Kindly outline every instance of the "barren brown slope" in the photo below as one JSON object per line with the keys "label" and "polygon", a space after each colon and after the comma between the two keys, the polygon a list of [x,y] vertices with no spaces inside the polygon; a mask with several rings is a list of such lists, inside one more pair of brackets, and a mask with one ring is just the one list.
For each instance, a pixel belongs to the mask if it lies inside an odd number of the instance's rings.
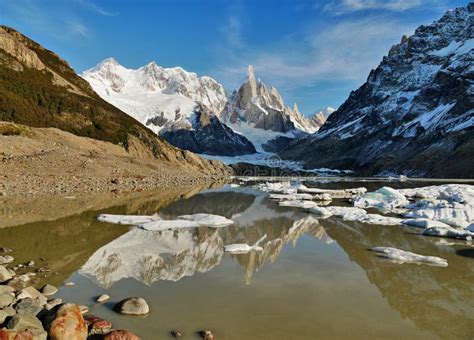
{"label": "barren brown slope", "polygon": [[[130,151],[134,154],[154,158],[157,166],[172,166],[196,171],[202,174],[222,174],[227,168],[220,163],[204,160],[193,154],[173,147],[123,112],[101,99],[90,87],[86,81],[79,77],[67,63],[58,56],[10,27],[0,26],[0,120],[22,124],[34,127],[52,127],[67,131],[79,136],[110,142]],[[0,143],[0,152],[5,147]]]}
{"label": "barren brown slope", "polygon": [[186,157],[192,157],[189,163],[184,162],[179,168],[175,162],[158,162],[147,148],[135,137],[130,136],[128,150],[112,143],[79,136],[54,128],[35,128],[8,123],[0,122],[0,195],[31,194],[51,194],[60,193],[69,194],[83,192],[107,192],[138,191],[160,187],[169,187],[216,181],[227,176],[226,168],[215,167],[212,172],[204,173],[195,169],[209,169],[211,163],[189,153],[182,153]]}

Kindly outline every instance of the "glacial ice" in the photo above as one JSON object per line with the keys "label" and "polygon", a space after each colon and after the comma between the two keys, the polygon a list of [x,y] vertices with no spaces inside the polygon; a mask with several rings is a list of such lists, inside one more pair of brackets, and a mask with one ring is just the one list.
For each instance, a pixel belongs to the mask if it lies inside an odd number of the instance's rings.
{"label": "glacial ice", "polygon": [[354,206],[362,208],[375,207],[386,210],[391,210],[395,208],[403,206],[408,204],[409,202],[404,195],[397,190],[390,187],[385,187],[385,186],[372,193],[367,193],[362,196],[355,197],[353,201]]}
{"label": "glacial ice", "polygon": [[323,218],[325,218],[329,217],[333,215],[327,208],[318,206],[314,206],[314,207],[309,208],[309,211],[314,214]]}
{"label": "glacial ice", "polygon": [[390,226],[397,225],[401,225],[403,220],[399,218],[392,217],[375,214],[346,214],[348,215],[343,215],[343,219],[350,221],[355,221],[368,224],[383,225]]}
{"label": "glacial ice", "polygon": [[422,235],[427,236],[433,236],[451,238],[465,240],[472,240],[474,236],[474,232],[469,231],[465,230],[457,229],[450,227],[435,226],[426,228],[422,231]]}
{"label": "glacial ice", "polygon": [[293,194],[270,194],[270,198],[272,199],[279,200],[311,200],[315,197],[310,194],[300,193],[295,193]]}
{"label": "glacial ice", "polygon": [[280,207],[281,206],[294,207],[298,208],[307,209],[312,208],[317,206],[317,203],[313,202],[314,201],[302,200],[286,200],[288,201],[283,201],[279,202]]}
{"label": "glacial ice", "polygon": [[160,220],[160,217],[157,215],[121,215],[105,214],[101,214],[97,216],[97,220],[108,223],[128,225],[135,225]]}
{"label": "glacial ice", "polygon": [[391,247],[375,247],[370,250],[377,253],[381,257],[383,257],[392,260],[397,263],[409,263],[426,264],[444,267],[448,266],[447,260],[439,257],[431,256],[427,256],[421,255],[411,252]]}
{"label": "glacial ice", "polygon": [[449,228],[450,226],[442,222],[438,221],[434,221],[429,219],[423,218],[417,218],[413,219],[404,219],[402,223],[406,225],[419,228],[423,228],[440,227]]}
{"label": "glacial ice", "polygon": [[184,215],[178,216],[178,218],[174,220],[162,220],[154,221],[138,225],[139,228],[151,231],[159,231],[172,229],[189,228],[204,226],[214,227],[214,228],[227,226],[228,225],[233,224],[233,221],[222,216],[209,214],[201,214],[188,215]]}

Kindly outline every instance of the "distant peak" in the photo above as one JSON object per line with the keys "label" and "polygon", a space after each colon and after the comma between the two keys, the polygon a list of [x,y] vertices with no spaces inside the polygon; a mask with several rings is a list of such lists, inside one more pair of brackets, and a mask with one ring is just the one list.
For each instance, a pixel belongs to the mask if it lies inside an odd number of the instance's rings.
{"label": "distant peak", "polygon": [[247,70],[247,74],[248,78],[254,78],[255,80],[255,74],[254,67],[251,65],[249,65]]}
{"label": "distant peak", "polygon": [[115,65],[115,66],[119,65],[119,64],[115,58],[111,57],[105,59],[99,64],[102,65]]}

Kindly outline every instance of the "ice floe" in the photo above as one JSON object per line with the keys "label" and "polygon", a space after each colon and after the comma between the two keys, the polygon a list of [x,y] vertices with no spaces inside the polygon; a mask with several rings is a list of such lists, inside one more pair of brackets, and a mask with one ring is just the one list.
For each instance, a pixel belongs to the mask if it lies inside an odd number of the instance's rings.
{"label": "ice floe", "polygon": [[314,201],[302,200],[286,200],[288,201],[283,201],[279,202],[280,207],[281,206],[294,207],[298,208],[307,209],[312,208],[317,206],[317,203],[313,202]]}
{"label": "ice floe", "polygon": [[311,200],[315,197],[313,195],[304,193],[295,193],[291,194],[270,194],[270,198],[276,200]]}
{"label": "ice floe", "polygon": [[318,217],[325,218],[329,217],[333,215],[327,208],[318,206],[314,206],[314,207],[309,208],[309,211],[314,214],[318,216]]}
{"label": "ice floe", "polygon": [[407,251],[391,247],[375,247],[370,250],[377,253],[381,257],[383,257],[392,260],[397,263],[409,263],[426,264],[444,267],[448,266],[447,260],[439,257],[422,255]]}
{"label": "ice floe", "polygon": [[355,221],[368,224],[383,225],[390,226],[397,225],[401,225],[403,220],[399,218],[392,217],[375,214],[349,214],[347,215],[343,215],[343,220]]}
{"label": "ice floe", "polygon": [[160,217],[157,215],[121,215],[105,214],[101,214],[97,216],[97,220],[108,223],[128,225],[135,225],[160,220]]}
{"label": "ice floe", "polygon": [[397,190],[390,187],[382,187],[374,192],[366,193],[362,196],[355,197],[353,201],[354,206],[362,208],[374,207],[379,208],[385,210],[392,210],[398,207],[402,207],[410,203],[409,202],[404,195]]}
{"label": "ice floe", "polygon": [[456,229],[449,226],[441,227],[443,226],[435,226],[426,228],[422,231],[422,235],[429,236],[433,236],[451,238],[465,240],[472,240],[474,236],[474,232],[468,231],[469,230]]}
{"label": "ice floe", "polygon": [[233,221],[222,216],[209,214],[195,214],[193,215],[184,215],[178,216],[178,218],[174,220],[159,220],[146,223],[138,225],[139,228],[151,231],[159,231],[172,229],[191,228],[205,226],[213,227],[215,228],[227,226],[234,223]]}
{"label": "ice floe", "polygon": [[402,223],[406,225],[415,227],[420,228],[441,227],[449,228],[450,226],[442,222],[438,221],[434,221],[429,219],[423,218],[417,218],[413,219],[404,219]]}

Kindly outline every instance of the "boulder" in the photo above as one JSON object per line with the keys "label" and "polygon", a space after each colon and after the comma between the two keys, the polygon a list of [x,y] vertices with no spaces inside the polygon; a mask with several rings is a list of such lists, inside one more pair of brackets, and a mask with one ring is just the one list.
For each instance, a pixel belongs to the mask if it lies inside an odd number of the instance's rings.
{"label": "boulder", "polygon": [[3,265],[0,265],[0,283],[3,282],[7,281],[11,279],[12,279],[12,274],[8,271],[7,267],[6,269]]}
{"label": "boulder", "polygon": [[8,321],[7,328],[12,331],[16,331],[18,332],[25,331],[30,331],[33,335],[32,339],[39,340],[46,340],[47,334],[43,327],[41,321],[37,318],[31,315],[15,315]]}
{"label": "boulder", "polygon": [[44,320],[44,324],[51,340],[82,340],[87,339],[88,333],[88,328],[78,305],[66,303],[67,304],[62,304],[55,307],[47,313]]}
{"label": "boulder", "polygon": [[31,315],[35,316],[43,309],[38,302],[31,298],[25,298],[16,303],[15,308],[17,314],[22,315]]}
{"label": "boulder", "polygon": [[12,293],[2,293],[4,294],[0,294],[0,308],[3,308],[10,305],[13,302],[14,298],[14,294]]}
{"label": "boulder", "polygon": [[89,328],[89,336],[96,335],[104,335],[109,333],[112,327],[112,323],[108,321],[93,315],[88,315],[84,317],[84,318]]}
{"label": "boulder", "polygon": [[149,307],[147,303],[143,298],[137,297],[131,297],[118,302],[114,307],[114,311],[121,314],[134,315],[145,315],[149,313]]}
{"label": "boulder", "polygon": [[14,257],[13,257],[9,255],[3,255],[5,256],[0,256],[0,265],[12,263],[14,261]]}

